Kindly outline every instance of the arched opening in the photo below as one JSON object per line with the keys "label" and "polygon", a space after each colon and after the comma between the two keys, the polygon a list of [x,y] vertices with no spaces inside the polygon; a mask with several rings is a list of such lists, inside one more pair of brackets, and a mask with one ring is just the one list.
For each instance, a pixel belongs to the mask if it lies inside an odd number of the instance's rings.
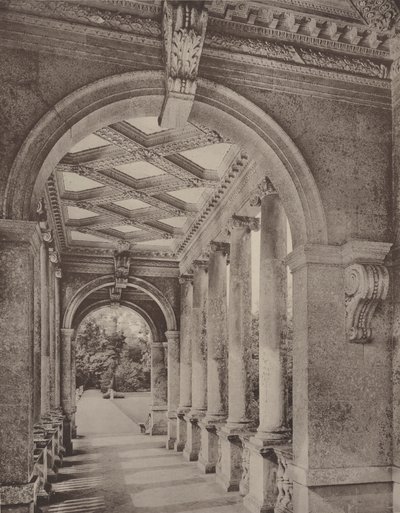
{"label": "arched opening", "polygon": [[[162,74],[157,72],[136,72],[108,78],[77,91],[63,101],[36,126],[15,160],[9,181],[3,213],[7,217],[32,220],[47,180],[47,202],[63,200],[63,209],[54,216],[58,239],[64,237],[65,254],[72,276],[64,291],[61,350],[65,352],[64,369],[71,365],[73,382],[74,350],[72,333],[94,309],[114,301],[140,312],[148,323],[153,334],[151,383],[152,397],[150,429],[151,434],[167,434],[167,448],[181,450],[189,461],[198,460],[207,472],[217,472],[226,490],[238,490],[247,497],[250,460],[248,445],[253,437],[290,441],[291,380],[288,376],[291,363],[288,316],[288,285],[286,258],[292,241],[294,246],[328,244],[328,234],[322,203],[311,172],[296,146],[270,116],[229,89],[200,79],[188,130],[200,130],[202,134],[229,142],[232,152],[223,169],[207,169],[184,155],[184,144],[176,151],[170,149],[177,141],[162,134],[157,143],[157,129],[137,136],[137,121],[154,119],[162,103]],[[224,244],[227,226],[232,250],[229,274],[219,281],[225,250],[218,249],[213,266],[218,279],[212,304],[206,299],[212,280],[208,278],[207,244],[215,242]],[[71,173],[95,183],[82,189],[59,190],[53,173]],[[213,306],[227,324],[221,340],[211,348],[207,336]],[[159,174],[140,178],[132,170],[122,169],[127,154],[131,161],[162,168]],[[200,185],[209,190],[195,206],[185,202],[180,194],[183,184],[175,185],[176,178],[194,190]],[[193,275],[192,305],[184,305],[187,298],[178,284],[178,275]],[[82,140],[92,136],[109,141],[111,148],[75,148]],[[228,370],[229,386],[215,400],[209,392],[214,383],[225,384]],[[273,450],[270,465],[272,475],[287,456]],[[254,261],[256,287],[252,294],[251,253],[258,244],[261,256]],[[187,404],[179,404],[179,392],[190,386],[190,411]],[[82,273],[90,274],[90,279],[76,278],[82,267],[97,261],[103,272],[88,266]],[[226,430],[206,425],[207,414],[213,422],[224,419]],[[184,227],[171,223],[171,218],[183,216],[188,217]],[[140,246],[142,235],[149,246],[155,239],[158,245],[154,251]],[[256,225],[261,225],[261,237],[258,241],[250,234]],[[72,419],[76,408],[65,400],[65,410]],[[191,351],[183,353],[184,339],[191,340]],[[219,304],[227,295],[229,303],[223,312]],[[172,239],[176,242],[166,251],[164,241]],[[259,351],[250,355],[249,339]],[[213,317],[213,330],[218,331],[218,315]],[[257,295],[260,301],[257,318],[254,300]],[[101,164],[92,166],[92,154]],[[212,397],[216,411],[208,410]],[[249,366],[249,355],[254,359],[255,367]],[[165,210],[162,217],[151,209]],[[229,406],[229,416],[219,410]],[[270,285],[275,297],[266,294]],[[91,218],[95,218],[97,228],[93,228]],[[73,240],[72,231],[81,235]],[[110,169],[108,159],[116,166]],[[30,173],[25,173],[28,160]],[[120,250],[125,243],[130,249]]]}

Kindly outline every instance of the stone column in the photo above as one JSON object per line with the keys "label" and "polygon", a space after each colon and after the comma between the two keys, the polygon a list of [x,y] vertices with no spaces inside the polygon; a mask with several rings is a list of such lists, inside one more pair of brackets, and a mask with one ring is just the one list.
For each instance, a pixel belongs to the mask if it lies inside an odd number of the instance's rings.
{"label": "stone column", "polygon": [[41,413],[44,414],[50,412],[50,350],[49,327],[49,287],[48,278],[49,274],[48,255],[47,245],[43,241],[40,248],[40,261],[41,283]]}
{"label": "stone column", "polygon": [[72,409],[73,413],[72,418],[72,438],[76,438],[77,434],[76,417],[76,412],[77,408],[76,403],[76,341],[75,336],[73,336],[71,346],[71,393]]}
{"label": "stone column", "polygon": [[226,491],[238,490],[242,472],[242,453],[243,447],[241,437],[249,425],[250,383],[248,377],[249,362],[251,357],[250,348],[252,316],[251,307],[251,231],[259,229],[259,222],[257,218],[234,216],[230,224],[231,236],[231,251],[229,297],[228,320],[229,341],[228,370],[229,389],[228,396],[228,416],[227,423],[219,432],[221,448],[221,460],[218,466],[217,478]]}
{"label": "stone column", "polygon": [[61,279],[62,277],[61,270],[58,266],[55,271],[55,407],[58,408],[61,406],[61,339],[60,335],[61,311],[60,298],[61,300]]}
{"label": "stone column", "polygon": [[390,316],[390,303],[385,300],[388,290],[389,274],[382,262],[391,244],[366,241],[352,241],[341,247],[308,244],[296,248],[288,257],[288,264],[293,274],[293,320],[294,324],[293,361],[293,463],[290,467],[290,475],[293,480],[293,512],[298,513],[339,513],[352,510],[369,513],[391,511],[393,494],[392,482],[395,472],[388,466],[394,452],[391,444],[392,418],[387,413],[392,404],[392,338],[388,323]]}
{"label": "stone column", "polygon": [[[50,399],[50,408],[54,410],[55,404],[55,284],[54,265],[50,264],[49,266],[48,285],[49,316],[49,377]],[[50,253],[49,258],[52,264],[52,253]]]}
{"label": "stone column", "polygon": [[153,342],[151,346],[151,394],[152,398],[151,413],[150,434],[155,435],[163,435],[167,434],[167,375],[165,361],[165,351],[163,343],[157,342]]}
{"label": "stone column", "polygon": [[192,333],[192,318],[193,296],[193,275],[183,275],[180,277],[181,291],[181,308],[180,325],[181,329],[180,338],[180,384],[179,405],[177,413],[177,433],[175,446],[175,450],[179,452],[183,451],[186,443],[186,422],[184,418],[185,414],[190,410],[192,401],[192,385],[191,381],[192,377],[191,349]]}
{"label": "stone column", "polygon": [[201,452],[199,456],[199,465],[206,474],[215,472],[218,455],[218,440],[217,429],[226,418],[227,414],[227,392],[228,388],[227,363],[227,271],[226,267],[229,251],[229,244],[221,242],[212,242],[209,264],[207,327],[207,409],[206,416],[200,421],[201,433]]}
{"label": "stone column", "polygon": [[74,330],[62,328],[61,331],[61,404],[65,416],[64,423],[63,442],[68,455],[72,455],[72,427],[73,415],[72,384],[72,341]]}
{"label": "stone column", "polygon": [[0,284],[1,288],[0,305],[0,367],[0,498],[2,513],[32,513],[38,482],[31,476],[34,468],[33,453],[33,416],[34,388],[33,369],[34,339],[34,254],[39,252],[40,238],[36,223],[19,221],[0,220]]}
{"label": "stone column", "polygon": [[190,411],[185,417],[187,424],[187,438],[183,456],[190,461],[197,461],[201,443],[200,430],[198,423],[199,419],[205,415],[207,404],[207,375],[206,326],[208,286],[207,263],[202,261],[195,261],[194,266],[193,295],[192,324],[192,406]]}
{"label": "stone column", "polygon": [[271,478],[276,472],[277,466],[276,459],[271,456],[275,444],[281,445],[288,441],[289,436],[285,421],[284,391],[285,387],[283,363],[281,351],[281,340],[286,324],[287,277],[285,260],[287,252],[286,216],[278,194],[272,191],[260,199],[261,207],[260,273],[259,328],[259,387],[260,391],[259,408],[260,422],[256,436],[251,438],[246,446],[249,451],[249,491],[244,501],[249,510],[258,513],[274,506],[276,499],[276,483]]}
{"label": "stone column", "polygon": [[165,335],[167,339],[167,365],[168,387],[168,391],[167,395],[168,399],[168,411],[167,415],[168,421],[167,449],[172,449],[174,448],[177,436],[177,411],[179,403],[180,381],[180,354],[179,331],[167,331]]}

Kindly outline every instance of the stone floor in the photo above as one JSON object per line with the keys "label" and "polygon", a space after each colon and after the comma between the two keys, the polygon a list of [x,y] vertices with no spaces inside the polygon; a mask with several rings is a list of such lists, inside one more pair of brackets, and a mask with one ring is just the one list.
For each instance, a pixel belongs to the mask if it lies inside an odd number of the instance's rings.
{"label": "stone floor", "polygon": [[[80,437],[74,444],[74,455],[66,459],[59,473],[58,482],[53,485],[54,493],[51,505],[42,509],[47,513],[184,513],[192,512],[201,513],[245,513],[240,496],[236,493],[224,493],[215,482],[215,476],[202,474],[195,463],[186,463],[181,455],[164,449],[164,437],[141,435],[138,425],[130,419],[146,415],[144,405],[148,403],[148,396],[141,394],[130,396],[124,404],[102,399],[98,391],[88,391],[83,396],[78,406],[77,421]],[[130,418],[124,413],[128,407],[133,409]]]}

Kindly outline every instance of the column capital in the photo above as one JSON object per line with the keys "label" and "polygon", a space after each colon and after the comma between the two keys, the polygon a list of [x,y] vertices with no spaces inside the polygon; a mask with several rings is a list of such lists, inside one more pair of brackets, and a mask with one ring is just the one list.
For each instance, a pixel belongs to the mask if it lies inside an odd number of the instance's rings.
{"label": "column capital", "polygon": [[229,222],[229,227],[230,229],[235,228],[245,228],[249,230],[250,231],[258,231],[260,228],[260,220],[257,218],[253,217],[233,215],[230,221]]}
{"label": "column capital", "polygon": [[170,330],[165,332],[165,335],[167,339],[167,341],[172,340],[174,340],[179,339],[180,333],[180,331],[176,331]]}
{"label": "column capital", "polygon": [[61,328],[61,330],[60,331],[63,336],[67,337],[71,337],[75,334],[74,333],[75,330],[71,328]]}
{"label": "column capital", "polygon": [[211,251],[216,252],[222,252],[224,255],[229,256],[230,254],[230,243],[226,242],[218,241],[211,241],[210,244]]}
{"label": "column capital", "polygon": [[250,198],[250,206],[261,206],[261,202],[263,198],[269,195],[276,195],[277,191],[276,190],[270,181],[266,176],[262,181],[257,187],[253,193]]}
{"label": "column capital", "polygon": [[208,261],[200,260],[197,260],[193,261],[193,266],[194,270],[203,270],[208,271],[208,265],[209,265]]}
{"label": "column capital", "polygon": [[179,278],[179,283],[181,284],[188,283],[192,283],[193,281],[193,274],[181,274]]}

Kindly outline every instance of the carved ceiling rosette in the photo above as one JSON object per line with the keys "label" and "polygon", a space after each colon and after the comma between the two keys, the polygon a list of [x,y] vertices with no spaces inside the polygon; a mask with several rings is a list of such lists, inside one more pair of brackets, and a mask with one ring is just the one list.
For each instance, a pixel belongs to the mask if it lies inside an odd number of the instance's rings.
{"label": "carved ceiling rosette", "polygon": [[396,23],[399,19],[400,11],[394,0],[352,0],[352,2],[363,18],[370,27],[381,32],[389,31]]}
{"label": "carved ceiling rosette", "polygon": [[346,326],[349,342],[365,344],[371,340],[372,334],[371,324],[374,313],[379,303],[386,299],[389,286],[389,273],[385,266],[372,264],[360,264],[356,263],[349,266],[345,269],[345,294],[346,316]]}
{"label": "carved ceiling rosette", "polygon": [[208,13],[204,6],[204,2],[180,2],[164,0],[163,24],[164,56],[166,71],[166,92],[160,118],[160,125],[165,128],[175,128],[184,126],[188,119],[193,103],[197,85],[196,83],[197,73],[206,32]]}

